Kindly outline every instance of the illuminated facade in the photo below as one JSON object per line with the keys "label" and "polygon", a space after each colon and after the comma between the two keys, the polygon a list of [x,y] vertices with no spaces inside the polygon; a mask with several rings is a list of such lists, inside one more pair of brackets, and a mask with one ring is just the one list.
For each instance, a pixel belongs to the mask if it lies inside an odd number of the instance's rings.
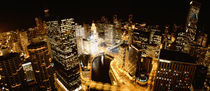
{"label": "illuminated facade", "polygon": [[[11,58],[9,57],[6,59],[11,59],[16,62],[14,63],[11,62],[13,61],[9,61],[9,62],[13,64],[3,64],[4,65],[9,65],[6,67],[11,67],[6,69],[11,69],[11,72],[12,72],[13,76],[16,76],[15,80],[23,80],[23,82],[13,80],[13,87],[9,87],[9,89],[13,90],[20,89],[20,88],[26,90],[38,90],[42,89],[49,90],[53,90],[54,88],[53,72],[54,73],[51,66],[50,49],[47,38],[45,35],[46,34],[44,26],[44,21],[43,23],[40,19],[36,18],[36,22],[37,26],[33,28],[29,28],[28,31],[24,30],[19,30],[2,33],[0,35],[1,39],[5,39],[0,42],[1,46],[0,51],[1,56],[6,56],[7,54],[11,54]],[[19,78],[18,74],[21,72],[19,71],[23,72],[23,76]],[[39,44],[40,40],[46,44],[40,45]],[[14,73],[14,71],[12,71],[12,69],[17,71],[19,72]],[[15,82],[19,83],[18,84],[14,83]],[[6,72],[5,69],[4,67],[4,71]],[[6,77],[7,79],[7,76],[3,77],[5,78]],[[45,47],[43,50],[43,46]],[[20,68],[16,68],[19,67],[20,65]],[[6,80],[9,81],[9,80],[10,79]],[[11,65],[13,66],[8,66]],[[11,83],[6,83],[9,84]]]}
{"label": "illuminated facade", "polygon": [[8,53],[10,54],[5,54],[2,56],[0,56],[0,85],[1,83],[0,88],[3,89],[3,88],[9,90],[7,89],[12,90],[23,90],[24,84],[24,74],[22,64],[24,60],[23,57],[19,57],[21,56],[17,53]]}
{"label": "illuminated facade", "polygon": [[96,23],[92,23],[91,28],[91,34],[89,38],[89,43],[90,43],[89,47],[90,47],[89,53],[92,55],[96,55],[99,54],[100,50],[99,52],[99,46],[100,42],[99,37],[97,30],[97,28],[95,24]]}
{"label": "illuminated facade", "polygon": [[[202,32],[197,30],[198,15],[200,10],[200,4],[194,0],[190,4],[189,12],[185,26],[179,25],[175,25],[171,27],[171,25],[148,25],[145,23],[136,23],[132,21],[133,15],[129,15],[128,21],[123,22],[117,18],[117,15],[114,15],[112,23],[103,15],[101,20],[87,24],[80,25],[74,22],[74,18],[64,19],[60,21],[42,21],[36,17],[36,27],[31,28],[24,30],[18,30],[4,33],[0,33],[0,89],[23,90],[41,90],[76,91],[79,89],[86,91],[98,90],[113,91],[163,91],[168,90],[177,91],[182,90],[186,91],[209,88],[210,68],[209,62],[210,58],[210,46],[207,47],[207,39],[208,35]],[[49,11],[47,8],[44,12],[49,19]]]}
{"label": "illuminated facade", "polygon": [[197,29],[198,16],[200,9],[201,4],[200,3],[193,0],[190,3],[190,5],[189,14],[188,14],[186,23],[185,27],[185,31],[183,31],[179,33],[178,34],[177,41],[176,39],[177,47],[177,51],[181,51],[185,53],[190,53],[190,48],[193,43],[193,41],[195,41]]}
{"label": "illuminated facade", "polygon": [[134,30],[133,33],[133,43],[136,43],[139,47],[146,48],[146,45],[150,44],[149,43],[150,36],[150,32],[149,31],[139,30]]}
{"label": "illuminated facade", "polygon": [[51,46],[53,58],[54,61],[55,59],[55,64],[56,74],[59,81],[67,88],[71,90],[73,90],[80,86],[79,68],[79,64],[77,46],[76,38],[76,34],[75,27],[76,29],[76,24],[73,20],[73,18],[69,18],[71,19],[65,19],[61,20],[61,24],[58,23],[58,21],[51,21],[47,22],[47,27],[49,39]]}
{"label": "illuminated facade", "polygon": [[114,30],[114,43],[119,43],[119,42],[121,39],[122,33],[121,26],[122,26],[120,21],[119,21],[117,16],[116,13],[113,17],[113,22],[114,28],[113,32]]}
{"label": "illuminated facade", "polygon": [[[210,60],[209,62],[210,58],[210,45],[208,45],[207,54],[206,52],[205,62],[208,69],[207,74],[207,79],[210,79]],[[209,80],[206,81],[209,82]]]}
{"label": "illuminated facade", "polygon": [[0,45],[1,43],[0,48],[2,49],[6,48],[11,52],[21,53],[22,52],[21,47],[19,33],[18,29],[17,31],[5,32],[0,34]]}
{"label": "illuminated facade", "polygon": [[80,24],[80,26],[77,26],[76,29],[76,39],[78,51],[78,54],[83,54],[84,50],[85,50],[84,45],[85,47],[83,40],[84,38],[85,40],[85,33],[84,26],[83,28]]}
{"label": "illuminated facade", "polygon": [[191,41],[195,40],[196,33],[197,27],[198,17],[200,9],[201,4],[200,3],[195,1],[196,0],[192,0],[190,3],[189,15],[187,16],[186,27],[186,31],[190,40]]}
{"label": "illuminated facade", "polygon": [[114,29],[112,28],[114,28],[112,24],[106,24],[105,27],[105,32],[104,30],[105,36],[105,42],[110,45],[112,45],[114,41]]}
{"label": "illuminated facade", "polygon": [[178,52],[165,50],[161,50],[159,58],[159,62],[156,76],[155,80],[154,89],[155,91],[170,90],[181,90],[190,91],[196,68],[196,64],[195,63],[196,59],[187,54]]}
{"label": "illuminated facade", "polygon": [[121,62],[121,67],[124,67],[125,66],[125,62],[127,55],[126,57],[126,53],[128,50],[128,45],[124,43],[125,44],[120,45],[118,55],[119,53],[119,57],[121,61],[120,64]]}
{"label": "illuminated facade", "polygon": [[[36,43],[33,43],[28,46],[28,49],[30,56],[27,60],[30,62],[31,62],[32,68],[33,66],[34,73],[36,78],[35,83],[36,84],[38,85],[40,89],[47,90],[53,90],[54,88],[54,81],[52,65],[51,66],[52,59],[50,55],[50,53],[48,49],[48,46],[46,42],[40,42]],[[32,78],[34,77],[30,77],[26,79]]]}

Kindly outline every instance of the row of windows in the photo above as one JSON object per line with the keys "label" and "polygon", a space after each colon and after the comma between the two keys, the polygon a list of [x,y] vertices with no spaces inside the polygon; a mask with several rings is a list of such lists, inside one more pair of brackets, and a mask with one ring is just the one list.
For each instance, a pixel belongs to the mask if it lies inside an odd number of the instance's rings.
{"label": "row of windows", "polygon": [[189,85],[190,86],[193,79],[194,71],[195,73],[195,67],[196,69],[195,65],[188,64],[174,63],[165,63],[161,62],[160,61],[159,66],[157,73],[157,76],[155,80],[156,91],[157,90],[161,89],[157,87],[161,86],[165,86],[169,88],[170,89],[184,88],[188,89]]}

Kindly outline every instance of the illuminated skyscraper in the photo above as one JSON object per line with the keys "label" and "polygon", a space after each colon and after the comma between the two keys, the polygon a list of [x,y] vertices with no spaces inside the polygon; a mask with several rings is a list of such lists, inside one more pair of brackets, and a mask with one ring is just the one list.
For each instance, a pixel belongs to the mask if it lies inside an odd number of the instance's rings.
{"label": "illuminated skyscraper", "polygon": [[6,48],[10,51],[14,52],[19,53],[21,52],[21,48],[20,39],[18,35],[19,34],[18,29],[17,31],[13,31],[1,33],[0,36],[0,45],[1,43],[0,48]]}
{"label": "illuminated skyscraper", "polygon": [[[24,84],[24,74],[22,66],[23,61],[23,57],[19,57],[21,56],[17,53],[9,53],[9,54],[5,52],[3,53],[6,53],[2,56],[0,56],[0,87],[3,91],[3,89],[16,90],[23,90]],[[7,50],[5,49],[3,50],[1,51],[3,51]]]}
{"label": "illuminated skyscraper", "polygon": [[78,54],[82,54],[84,52],[85,48],[84,45],[85,47],[83,40],[85,37],[85,31],[83,27],[81,26],[77,26],[76,29],[76,39],[78,51]]}
{"label": "illuminated skyscraper", "polygon": [[52,61],[52,57],[51,59],[50,53],[48,49],[48,46],[46,42],[36,42],[38,43],[33,43],[28,46],[28,49],[30,56],[28,59],[29,63],[30,61],[33,67],[34,72],[36,79],[36,81],[35,79],[37,85],[38,85],[40,89],[47,90],[53,90],[54,88],[54,78],[53,74],[54,74],[51,63]]}
{"label": "illuminated skyscraper", "polygon": [[198,18],[199,13],[201,4],[200,3],[195,1],[196,0],[192,0],[190,3],[190,7],[186,22],[185,29],[186,30],[179,33],[178,34],[177,41],[176,39],[177,46],[177,50],[180,51],[185,52],[183,53],[188,53],[190,52],[190,48],[193,43],[193,41],[195,41],[196,34],[197,30],[197,26]]}
{"label": "illuminated skyscraper", "polygon": [[209,85],[210,83],[210,45],[208,45],[208,47],[205,59],[206,66],[208,67],[207,76],[208,81],[207,81]]}
{"label": "illuminated skyscraper", "polygon": [[75,29],[77,24],[74,22],[73,18],[69,18],[71,19],[65,19],[61,20],[61,24],[58,23],[58,21],[51,21],[47,22],[47,29],[49,33],[48,35],[51,46],[53,57],[53,58],[55,61],[55,67],[58,80],[67,88],[70,90],[73,90],[80,86],[79,68],[79,64],[77,47],[76,38],[76,33]]}
{"label": "illuminated skyscraper", "polygon": [[189,12],[187,17],[186,26],[186,31],[190,40],[191,41],[195,40],[196,33],[197,27],[198,17],[200,9],[201,4],[198,2],[195,1],[197,0],[192,0],[190,3],[190,7]]}
{"label": "illuminated skyscraper", "polygon": [[149,31],[139,30],[134,30],[133,33],[133,43],[139,44],[138,45],[139,47],[146,48],[146,45],[150,44],[149,43],[150,36],[150,32]]}
{"label": "illuminated skyscraper", "polygon": [[154,89],[155,91],[170,90],[174,90],[179,91],[181,90],[190,91],[196,68],[196,63],[195,65],[196,58],[192,57],[189,55],[185,53],[175,52],[176,51],[161,50],[159,58],[159,63],[156,76],[154,85]]}
{"label": "illuminated skyscraper", "polygon": [[104,30],[105,34],[105,42],[110,45],[112,45],[114,41],[114,35],[115,37],[114,33],[114,29],[112,24],[105,24],[105,32]]}
{"label": "illuminated skyscraper", "polygon": [[119,49],[119,53],[118,54],[120,59],[121,57],[120,62],[121,60],[120,64],[121,62],[121,67],[125,66],[126,54],[126,53],[128,50],[128,45],[124,43],[121,45],[120,45]]}
{"label": "illuminated skyscraper", "polygon": [[149,44],[155,45],[156,46],[160,46],[161,42],[162,34],[161,36],[161,31],[156,29],[151,29],[150,33]]}
{"label": "illuminated skyscraper", "polygon": [[114,33],[114,42],[117,43],[120,41],[122,34],[121,27],[121,23],[118,19],[117,15],[115,14],[113,17]]}
{"label": "illuminated skyscraper", "polygon": [[176,49],[177,51],[181,51],[185,53],[189,53],[190,49],[190,46],[189,41],[187,37],[187,33],[182,31],[183,32],[179,32],[175,42],[176,42]]}

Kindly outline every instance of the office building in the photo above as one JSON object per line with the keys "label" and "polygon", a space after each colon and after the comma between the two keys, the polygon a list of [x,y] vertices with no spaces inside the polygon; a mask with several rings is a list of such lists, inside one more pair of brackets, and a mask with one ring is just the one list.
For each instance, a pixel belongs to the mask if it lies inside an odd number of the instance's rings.
{"label": "office building", "polygon": [[80,83],[79,64],[77,46],[76,37],[76,33],[75,29],[77,25],[76,23],[75,23],[73,18],[69,18],[71,19],[65,19],[61,20],[61,24],[58,23],[58,21],[48,21],[47,24],[47,28],[48,32],[49,40],[51,46],[53,58],[55,65],[55,69],[58,80],[67,88],[70,90],[73,90],[79,87]]}
{"label": "office building", "polygon": [[159,58],[159,62],[156,77],[154,85],[154,89],[155,91],[170,90],[180,90],[178,91],[182,90],[189,91],[191,90],[192,82],[194,79],[195,72],[196,68],[196,63],[195,65],[196,58],[192,57],[189,55],[188,54],[174,51],[165,50],[161,50],[160,53]]}
{"label": "office building", "polygon": [[128,50],[128,45],[124,43],[121,45],[120,45],[119,49],[119,53],[118,53],[121,63],[120,61],[121,65],[119,66],[124,67],[125,66],[126,54],[126,53]]}
{"label": "office building", "polygon": [[[42,41],[40,42],[36,42],[29,45],[28,48],[29,53],[30,57],[26,60],[29,62],[31,62],[31,66],[32,65],[35,77],[36,77],[35,84],[37,84],[41,90],[53,90],[54,88],[54,78],[53,74],[54,74],[51,63],[52,61],[52,59],[50,53],[48,49],[48,46],[46,42]],[[34,77],[26,76],[28,77],[30,77],[26,79],[32,78]],[[29,69],[31,70],[30,66]]]}
{"label": "office building", "polygon": [[4,51],[2,56],[0,56],[0,87],[3,91],[3,89],[12,90],[23,90],[24,84],[25,80],[24,82],[24,74],[22,65],[23,61],[23,57],[20,57],[20,54],[16,53],[9,53],[7,49],[2,50],[0,51]]}
{"label": "office building", "polygon": [[185,24],[186,30],[186,32],[188,36],[187,37],[189,38],[189,42],[196,40],[195,39],[197,27],[198,17],[200,10],[201,4],[195,0],[192,0],[190,3],[190,7],[189,12],[187,17],[186,26]]}
{"label": "office building", "polygon": [[197,65],[197,67],[195,71],[195,77],[193,83],[193,89],[196,90],[204,90],[205,88],[204,84],[206,80],[207,72],[207,67],[206,67],[202,65]]}

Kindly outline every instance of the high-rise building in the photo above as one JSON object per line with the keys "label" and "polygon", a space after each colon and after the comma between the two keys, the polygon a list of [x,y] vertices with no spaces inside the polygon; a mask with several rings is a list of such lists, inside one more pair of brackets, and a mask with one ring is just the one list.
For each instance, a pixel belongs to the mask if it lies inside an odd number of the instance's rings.
{"label": "high-rise building", "polygon": [[97,30],[97,28],[95,24],[96,23],[92,23],[91,28],[91,34],[89,39],[90,47],[89,45],[90,49],[90,52],[88,52],[92,55],[96,55],[99,54],[99,43],[100,45],[99,36]]}
{"label": "high-rise building", "polygon": [[108,44],[112,45],[114,41],[114,35],[115,37],[114,32],[114,28],[112,24],[105,24],[105,32],[104,30],[105,36],[105,42]]}
{"label": "high-rise building", "polygon": [[150,36],[150,32],[148,31],[138,30],[134,30],[133,33],[133,43],[141,44],[139,46],[143,47],[141,48],[146,48],[146,45],[150,44],[149,43]]}
{"label": "high-rise building", "polygon": [[121,63],[121,67],[125,66],[126,54],[126,53],[128,50],[128,45],[124,43],[121,45],[120,45],[119,49],[119,53],[118,54],[121,62],[119,63]]}
{"label": "high-rise building", "polygon": [[29,44],[28,37],[27,36],[27,32],[25,31],[23,32],[19,32],[20,43],[21,45],[22,53],[23,53],[25,58],[28,58],[29,56],[28,50],[27,47]]}
{"label": "high-rise building", "polygon": [[0,34],[0,40],[1,48],[5,48],[9,49],[9,51],[20,53],[21,51],[20,39],[18,35],[18,30],[16,31],[4,32]]}
{"label": "high-rise building", "polygon": [[193,89],[196,90],[204,90],[205,86],[204,87],[204,83],[206,79],[207,71],[207,67],[206,67],[202,65],[198,65],[195,71],[195,77],[193,81]]}
{"label": "high-rise building", "polygon": [[83,54],[83,53],[85,49],[85,45],[84,44],[83,39],[85,39],[85,31],[83,27],[81,26],[77,26],[76,29],[76,39],[78,51],[78,54]]}
{"label": "high-rise building", "polygon": [[208,45],[208,47],[205,59],[206,66],[208,67],[207,76],[208,81],[207,81],[209,85],[210,83],[210,79],[209,81],[210,77],[210,45]]}
{"label": "high-rise building", "polygon": [[176,38],[176,42],[175,40],[176,44],[176,51],[181,51],[185,53],[189,53],[190,52],[190,48],[189,39],[187,38],[187,34],[184,32],[179,32],[177,37]]}
{"label": "high-rise building", "polygon": [[[149,74],[151,70],[152,66],[152,59],[153,61],[152,57],[151,57],[147,55],[144,54],[145,50],[139,47],[134,44],[133,43],[129,49],[129,58],[130,64],[132,64],[129,69],[131,69],[131,70],[127,72],[131,74],[132,75],[133,73],[136,77],[138,81],[136,82],[145,83],[144,85],[146,84],[149,79]],[[141,85],[143,85],[142,83]]]}
{"label": "high-rise building", "polygon": [[186,26],[185,25],[186,29],[186,32],[188,36],[190,42],[194,40],[195,40],[196,33],[197,27],[198,17],[200,9],[201,4],[195,0],[192,0],[190,3],[190,7],[189,12],[187,17]]}
{"label": "high-rise building", "polygon": [[124,67],[125,71],[129,73],[130,75],[134,76],[136,73],[136,68],[138,59],[138,55],[141,55],[139,53],[139,49],[138,49],[133,46],[128,46],[127,48],[125,60]]}
{"label": "high-rise building", "polygon": [[161,31],[156,29],[151,29],[150,33],[149,44],[156,45],[156,46],[160,46],[161,42],[162,34],[161,36]]}
{"label": "high-rise building", "polygon": [[197,37],[197,41],[196,39],[197,45],[204,47],[208,46],[207,45],[207,41],[208,35],[204,33],[199,33]]}
{"label": "high-rise building", "polygon": [[119,42],[121,39],[122,34],[121,27],[121,23],[118,19],[117,15],[115,14],[113,17],[114,33],[114,43],[119,43]]}
{"label": "high-rise building", "polygon": [[54,74],[51,63],[52,61],[52,59],[50,53],[48,49],[48,47],[47,43],[43,41],[44,42],[39,42],[30,44],[28,47],[28,49],[30,57],[28,59],[29,63],[30,61],[36,78],[36,84],[40,87],[38,88],[45,90],[43,89],[48,90],[53,90],[54,88],[54,78],[53,74]]}
{"label": "high-rise building", "polygon": [[197,29],[198,16],[199,14],[201,4],[200,3],[195,1],[196,0],[192,0],[190,3],[190,7],[186,22],[185,29],[185,31],[183,31],[179,32],[177,37],[176,42],[177,46],[176,47],[177,51],[181,51],[185,53],[190,53],[190,48],[193,43],[193,41],[195,41]]}
{"label": "high-rise building", "polygon": [[57,78],[64,86],[70,90],[73,90],[80,86],[79,68],[79,64],[77,47],[76,38],[76,34],[75,27],[78,25],[74,22],[73,18],[69,18],[71,19],[65,19],[61,20],[61,24],[58,23],[58,21],[51,21],[47,22],[47,27],[49,39],[51,46],[53,58],[54,61],[55,59],[55,67]]}
{"label": "high-rise building", "polygon": [[154,89],[155,91],[170,90],[174,90],[179,91],[181,90],[190,91],[196,68],[196,63],[195,65],[196,58],[192,57],[189,55],[188,54],[174,51],[165,50],[161,50],[159,57],[159,63],[157,71],[156,77],[154,85]]}
{"label": "high-rise building", "polygon": [[207,51],[207,48],[200,46],[196,45],[192,45],[190,51],[189,55],[190,54],[192,56],[197,57],[197,59],[196,63],[201,65],[205,65],[206,67],[205,59],[205,55]]}
{"label": "high-rise building", "polygon": [[[23,90],[24,84],[24,74],[22,65],[23,61],[23,57],[19,57],[21,56],[17,53],[9,53],[3,52],[5,53],[1,56],[0,57],[0,88],[3,90],[7,89],[10,90]],[[6,51],[6,49],[5,49],[1,51]]]}

